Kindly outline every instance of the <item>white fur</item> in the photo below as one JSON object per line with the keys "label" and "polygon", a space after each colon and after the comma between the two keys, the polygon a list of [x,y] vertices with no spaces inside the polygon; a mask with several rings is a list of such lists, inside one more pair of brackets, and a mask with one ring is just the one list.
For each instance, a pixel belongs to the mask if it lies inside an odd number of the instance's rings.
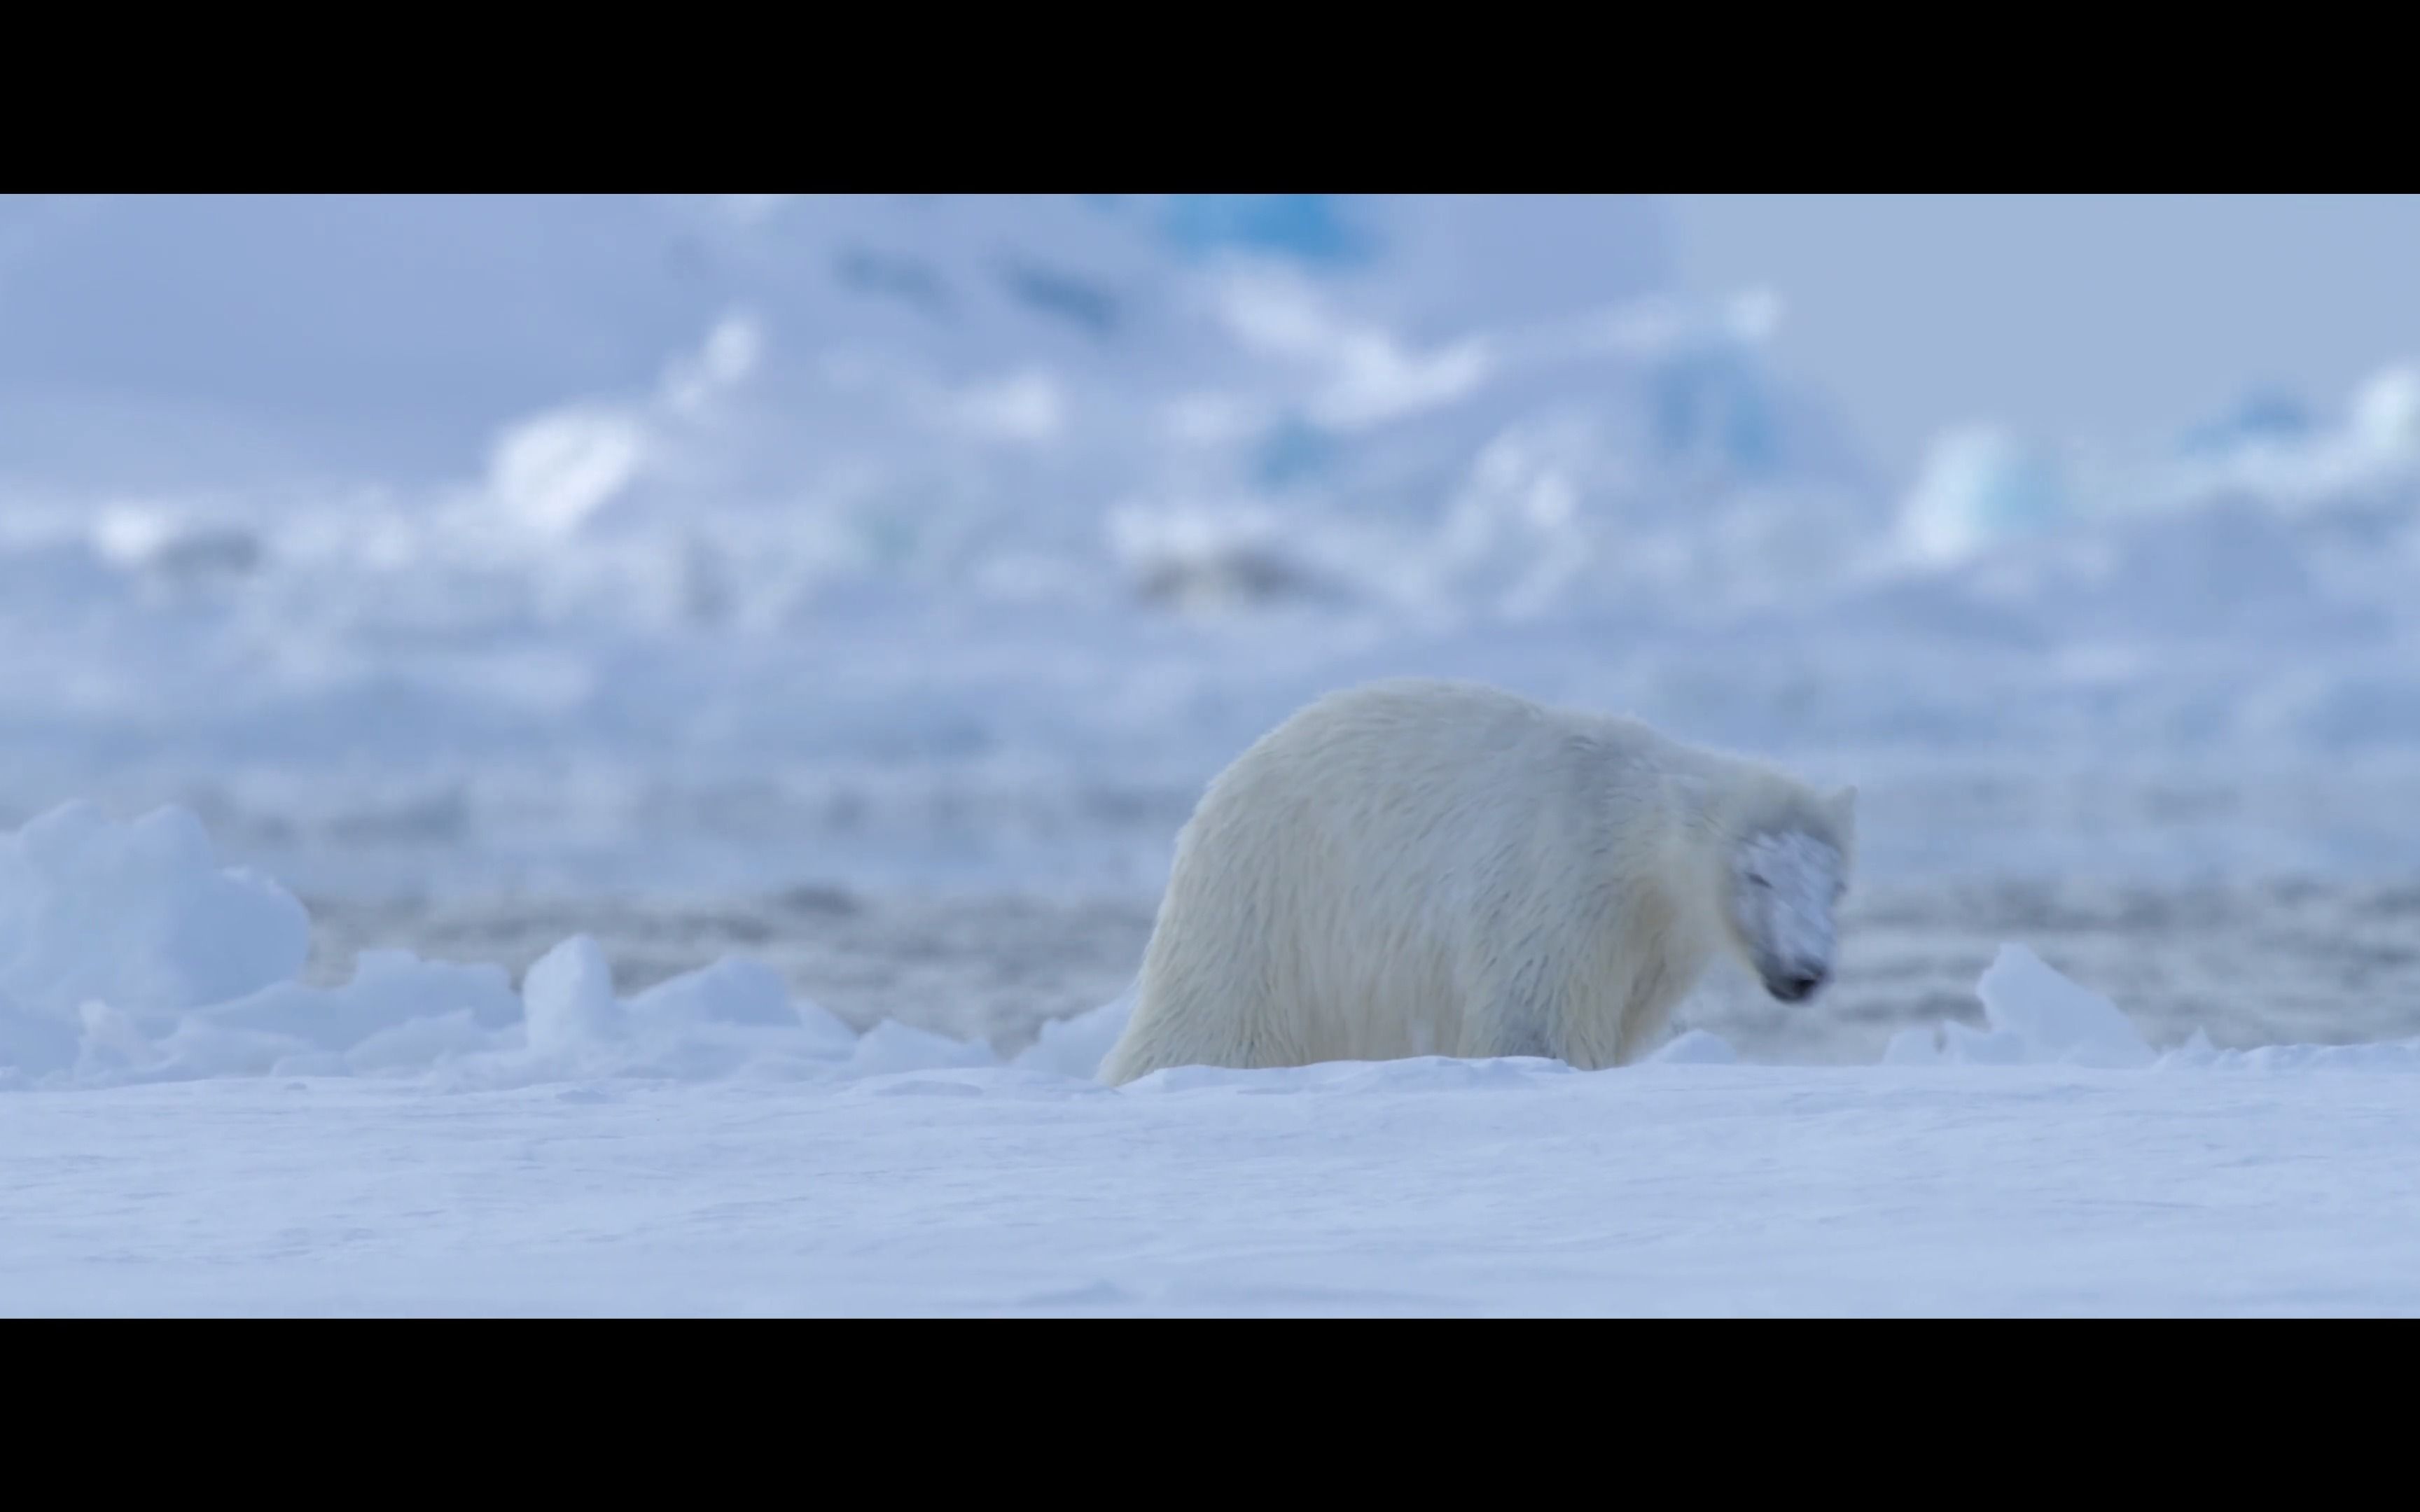
{"label": "white fur", "polygon": [[1673,742],[1636,720],[1551,708],[1480,685],[1408,680],[1375,684],[1319,699],[1264,736],[1214,780],[1183,831],[1125,1031],[1099,1072],[1112,1086],[1172,1065],[1264,1067],[1420,1056],[1544,1056],[1588,1070],[1633,1061],[1653,1043],[1716,949],[1728,949],[1768,983],[1829,976],[1834,948],[1832,912],[1853,855],[1854,789],[1823,796],[1772,768]]}

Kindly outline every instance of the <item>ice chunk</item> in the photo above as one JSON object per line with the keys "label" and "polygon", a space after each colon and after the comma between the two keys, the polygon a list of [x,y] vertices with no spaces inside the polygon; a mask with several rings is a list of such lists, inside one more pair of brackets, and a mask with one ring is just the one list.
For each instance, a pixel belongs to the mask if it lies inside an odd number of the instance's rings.
{"label": "ice chunk", "polygon": [[858,1037],[845,1023],[814,1002],[794,1002],[781,975],[759,962],[729,956],[706,967],[672,978],[634,996],[628,1004],[632,1021],[656,1026],[733,1025],[803,1029],[808,1039],[840,1056],[849,1054]]}
{"label": "ice chunk", "polygon": [[93,804],[77,801],[52,810],[0,840],[0,991],[21,1010],[68,1024],[86,1000],[99,1000],[145,1023],[171,1021],[178,1012],[246,995],[298,975],[308,954],[309,920],[300,903],[274,883],[241,870],[222,869],[200,822],[181,808],[159,809],[129,825],[113,822]]}
{"label": "ice chunk", "polygon": [[988,1046],[981,1041],[959,1041],[889,1019],[876,1026],[858,1041],[850,1060],[850,1072],[859,1076],[947,1069],[992,1066],[999,1062]]}
{"label": "ice chunk", "polygon": [[522,1000],[513,993],[507,974],[496,965],[426,962],[407,950],[375,949],[361,952],[350,983],[326,990],[287,982],[206,1011],[202,1016],[223,1026],[289,1035],[325,1050],[350,1050],[376,1036],[417,1021],[462,1014],[489,1031],[508,1027],[522,1017]]}
{"label": "ice chunk", "polygon": [[619,1038],[623,1026],[622,1010],[614,997],[610,967],[598,944],[584,933],[562,942],[530,967],[521,989],[530,1050],[546,1055],[563,1054]]}
{"label": "ice chunk", "polygon": [[2023,945],[2003,944],[1978,982],[1978,993],[1993,1029],[2015,1037],[2024,1060],[2056,1061],[2110,1068],[2135,1069],[2149,1067],[2156,1057],[2133,1025],[2112,1003],[2061,976]]}
{"label": "ice chunk", "polygon": [[1045,1024],[1035,1042],[1013,1059],[1012,1064],[1017,1068],[1089,1079],[1096,1076],[1100,1067],[1126,1026],[1135,1005],[1133,988],[1110,1002],[1074,1016]]}

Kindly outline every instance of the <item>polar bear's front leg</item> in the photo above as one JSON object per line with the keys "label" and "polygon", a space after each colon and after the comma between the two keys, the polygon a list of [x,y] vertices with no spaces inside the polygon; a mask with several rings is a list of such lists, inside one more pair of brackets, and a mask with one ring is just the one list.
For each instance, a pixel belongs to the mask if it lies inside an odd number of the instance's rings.
{"label": "polar bear's front leg", "polygon": [[1684,975],[1673,969],[1670,961],[1657,956],[1633,984],[1620,1020],[1620,1027],[1615,1043],[1615,1065],[1633,1065],[1661,1046],[1669,1030],[1675,1010],[1693,983],[1695,973]]}
{"label": "polar bear's front leg", "polygon": [[1636,977],[1618,969],[1600,969],[1596,976],[1576,978],[1547,1020],[1549,1054],[1584,1072],[1631,1065],[1653,1051],[1668,1030],[1674,1008],[1684,994],[1690,979],[1656,955],[1640,956]]}
{"label": "polar bear's front leg", "polygon": [[1576,1065],[1574,1026],[1584,1015],[1574,1011],[1583,1000],[1584,989],[1575,973],[1540,964],[1525,965],[1504,980],[1484,985],[1472,995],[1466,1031],[1466,1056],[1474,1058],[1529,1057],[1564,1060]]}

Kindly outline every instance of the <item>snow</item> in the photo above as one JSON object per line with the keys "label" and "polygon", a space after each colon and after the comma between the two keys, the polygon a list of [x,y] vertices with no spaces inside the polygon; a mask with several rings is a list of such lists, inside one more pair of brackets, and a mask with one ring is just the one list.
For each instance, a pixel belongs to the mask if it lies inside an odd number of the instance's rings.
{"label": "snow", "polygon": [[[1552,1060],[1419,1058],[1259,1071],[1174,1067],[1112,1091],[1091,1077],[1131,1006],[1127,996],[1055,1026],[1016,1059],[886,1020],[861,1036],[737,958],[621,999],[597,944],[575,934],[510,985],[501,971],[365,951],[349,984],[327,991],[256,978],[291,956],[297,905],[271,882],[222,867],[195,820],[169,810],[124,825],[79,806],[0,838],[10,996],[0,1017],[0,1312],[23,1314],[2275,1314],[2420,1312],[2420,1227],[2402,1196],[2420,1141],[2420,1042],[2215,1052],[2204,1038],[2155,1056],[2115,1006],[2012,944],[1978,982],[1989,1032],[1950,1025],[1947,1048],[1907,1042],[1869,1068],[1753,1066],[1702,1029],[1681,1034],[1641,1066],[1586,1074]],[[214,1002],[205,982],[250,989]]]}
{"label": "snow", "polygon": [[2420,1311],[2420,1236],[2406,1195],[2420,1115],[2406,1076],[2166,1074],[2032,1067],[1865,1071],[1686,1065],[1595,1073],[1412,1063],[1111,1091],[1000,1069],[875,1077],[839,1088],[590,1083],[442,1096],[386,1084],[286,1078],[1,1098],[0,1311],[12,1315],[340,1315],[2092,1316],[2410,1315]]}

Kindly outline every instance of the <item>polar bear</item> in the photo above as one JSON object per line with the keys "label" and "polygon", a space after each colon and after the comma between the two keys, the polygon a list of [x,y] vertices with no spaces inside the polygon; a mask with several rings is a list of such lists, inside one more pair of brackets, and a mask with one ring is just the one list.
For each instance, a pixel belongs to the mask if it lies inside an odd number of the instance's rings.
{"label": "polar bear", "polygon": [[1304,707],[1256,742],[1213,780],[1183,830],[1124,1032],[1098,1072],[1110,1087],[1179,1065],[1259,1068],[1424,1056],[1554,1057],[1587,1070],[1630,1063],[1667,1031],[1672,1011],[1717,951],[1728,949],[1781,1002],[1806,1002],[1823,987],[1835,967],[1835,917],[1853,861],[1855,789],[1824,795],[1768,766],[1677,743],[1634,719],[1551,708],[1483,685],[1396,679],[1333,693]]}

